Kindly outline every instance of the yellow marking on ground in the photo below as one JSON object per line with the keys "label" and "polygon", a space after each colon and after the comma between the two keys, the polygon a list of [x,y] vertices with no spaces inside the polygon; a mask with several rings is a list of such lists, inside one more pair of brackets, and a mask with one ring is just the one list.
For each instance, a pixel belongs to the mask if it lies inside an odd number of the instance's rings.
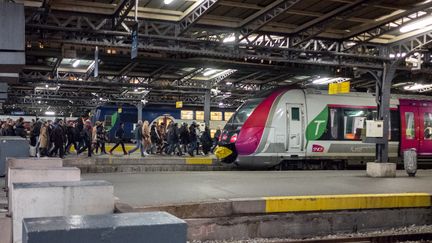
{"label": "yellow marking on ground", "polygon": [[206,157],[202,158],[186,158],[186,164],[191,165],[212,165],[213,161],[213,159],[209,157]]}
{"label": "yellow marking on ground", "polygon": [[265,197],[266,203],[266,213],[289,212],[312,211],[342,210],[359,209],[399,208],[424,207],[429,207],[432,205],[431,200],[431,194],[427,193],[396,193],[394,194],[363,194],[341,195],[330,195],[308,196],[297,196],[275,197]]}

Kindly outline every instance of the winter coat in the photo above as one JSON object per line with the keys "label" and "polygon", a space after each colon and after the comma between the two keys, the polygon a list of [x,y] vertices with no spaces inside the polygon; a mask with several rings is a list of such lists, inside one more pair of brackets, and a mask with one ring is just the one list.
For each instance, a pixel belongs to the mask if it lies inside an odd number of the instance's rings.
{"label": "winter coat", "polygon": [[196,144],[197,140],[197,135],[195,125],[191,125],[189,128],[189,142],[191,143],[195,142]]}
{"label": "winter coat", "polygon": [[56,125],[51,134],[51,138],[53,143],[57,145],[61,146],[65,143],[66,139],[66,137],[63,130],[62,126],[58,125]]}
{"label": "winter coat", "polygon": [[102,125],[98,125],[100,126],[97,126],[97,142],[99,143],[103,142],[102,143],[106,141],[106,132],[103,126]]}
{"label": "winter coat", "polygon": [[26,132],[23,124],[21,123],[17,123],[15,127],[15,135],[18,136],[25,138],[26,136]]}
{"label": "winter coat", "polygon": [[47,148],[48,146],[48,132],[47,127],[43,126],[40,130],[40,136],[39,134],[40,144],[40,148]]}
{"label": "winter coat", "polygon": [[210,137],[210,132],[207,130],[205,130],[202,134],[200,139],[200,143],[201,141],[203,148],[204,146],[207,147],[211,147],[212,143],[211,136]]}
{"label": "winter coat", "polygon": [[150,133],[151,141],[154,143],[158,143],[160,142],[160,138],[157,127],[155,126],[157,125],[153,125],[152,124]]}
{"label": "winter coat", "polygon": [[182,126],[181,127],[179,130],[181,143],[184,144],[188,144],[189,142],[189,133],[188,129],[186,125]]}
{"label": "winter coat", "polygon": [[115,136],[118,141],[123,141],[124,137],[124,129],[121,127],[119,127],[116,131]]}

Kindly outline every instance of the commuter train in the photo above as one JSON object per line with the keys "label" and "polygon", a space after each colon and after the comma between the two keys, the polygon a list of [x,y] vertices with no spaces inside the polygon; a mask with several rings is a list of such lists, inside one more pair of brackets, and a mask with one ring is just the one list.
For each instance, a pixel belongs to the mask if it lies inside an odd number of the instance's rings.
{"label": "commuter train", "polygon": [[[343,168],[349,165],[362,164],[375,160],[375,143],[362,143],[362,132],[366,120],[375,120],[377,115],[375,98],[372,94],[364,93],[356,93],[333,95],[329,95],[324,91],[309,89],[296,89],[282,88],[265,93],[259,97],[248,100],[241,106],[237,110],[223,129],[216,155],[222,162],[238,164],[237,166],[262,168],[266,167],[315,169],[334,168]],[[390,102],[389,159],[393,162],[400,162],[403,151],[409,148],[415,148],[419,156],[427,161],[432,155],[432,124],[432,98],[424,96],[414,96],[393,95]]]}

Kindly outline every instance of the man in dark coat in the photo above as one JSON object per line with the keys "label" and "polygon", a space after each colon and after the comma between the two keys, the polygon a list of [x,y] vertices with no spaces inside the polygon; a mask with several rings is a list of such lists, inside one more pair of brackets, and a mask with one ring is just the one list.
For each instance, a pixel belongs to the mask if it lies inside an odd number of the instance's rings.
{"label": "man in dark coat", "polygon": [[63,129],[63,120],[59,120],[52,131],[51,135],[52,141],[54,144],[54,149],[50,152],[50,156],[58,152],[60,158],[64,158],[64,144],[66,141],[66,136]]}
{"label": "man in dark coat", "polygon": [[116,131],[115,135],[117,140],[115,146],[113,147],[112,148],[109,153],[112,155],[112,153],[115,149],[116,148],[120,145],[122,146],[122,148],[124,155],[127,155],[127,153],[125,149],[124,141],[124,124],[121,122],[118,129]]}
{"label": "man in dark coat", "polygon": [[194,122],[190,125],[189,130],[189,149],[188,151],[189,155],[193,157],[194,155],[194,151],[197,147],[197,140],[196,127],[196,123]]}
{"label": "man in dark coat", "polygon": [[80,148],[76,155],[78,155],[83,152],[87,149],[88,153],[88,157],[91,157],[92,149],[91,150],[92,140],[92,125],[90,120],[86,120],[85,122],[85,126],[82,132],[82,137],[84,141],[84,146]]}
{"label": "man in dark coat", "polygon": [[180,143],[182,144],[184,153],[187,153],[187,146],[189,142],[189,133],[188,128],[186,123],[183,123],[180,129]]}
{"label": "man in dark coat", "polygon": [[204,132],[202,134],[200,139],[201,141],[203,153],[207,156],[210,151],[212,146],[212,142],[209,128],[206,125]]}

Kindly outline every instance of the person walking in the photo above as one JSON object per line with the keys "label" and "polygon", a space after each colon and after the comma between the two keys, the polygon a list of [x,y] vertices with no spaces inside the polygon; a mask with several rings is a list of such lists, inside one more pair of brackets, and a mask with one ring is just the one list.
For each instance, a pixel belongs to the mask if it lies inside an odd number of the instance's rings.
{"label": "person walking", "polygon": [[221,126],[218,126],[218,127],[214,135],[213,140],[213,145],[211,149],[211,152],[214,153],[214,149],[215,150],[217,146],[219,141],[219,137],[220,137],[222,132],[221,130]]}
{"label": "person walking", "polygon": [[91,144],[92,146],[92,128],[91,121],[86,119],[85,124],[82,134],[81,133],[84,142],[84,146],[80,148],[76,155],[78,155],[87,150],[88,156],[89,157],[91,157],[92,151]]}
{"label": "person walking", "polygon": [[145,156],[150,155],[147,152],[147,151],[151,146],[150,130],[149,123],[147,120],[145,120],[142,127],[142,134],[144,153]]}
{"label": "person walking", "polygon": [[64,145],[66,141],[66,136],[64,133],[63,124],[63,120],[60,119],[55,125],[51,135],[52,141],[54,145],[54,149],[50,152],[50,156],[54,156],[53,155],[58,153],[58,154],[60,158],[64,158]]}
{"label": "person walking", "polygon": [[180,141],[181,145],[183,148],[183,153],[187,153],[188,151],[188,147],[187,149],[189,142],[189,133],[187,123],[184,122],[181,127],[179,132],[180,134]]}
{"label": "person walking", "polygon": [[101,152],[101,154],[106,154],[105,142],[107,139],[106,132],[104,126],[104,122],[102,122],[97,126],[96,130],[97,136],[97,144],[96,153],[98,152],[98,148],[100,148]]}
{"label": "person walking", "polygon": [[153,122],[151,126],[150,131],[151,142],[152,144],[150,149],[150,153],[153,154],[157,152],[157,147],[160,142],[160,136],[158,131],[157,124],[156,122]]}
{"label": "person walking", "polygon": [[189,147],[188,154],[193,157],[194,157],[194,152],[197,146],[197,140],[196,127],[196,123],[194,122],[190,125],[189,130]]}
{"label": "person walking", "polygon": [[[176,124],[175,122],[172,128],[172,144],[173,144],[171,148],[170,154],[173,153],[179,156],[182,156],[183,154],[180,145],[180,139],[179,141],[180,133],[177,122]],[[176,152],[177,149],[177,154]]]}
{"label": "person walking", "polygon": [[142,126],[143,122],[140,120],[139,120],[136,127],[135,132],[135,136],[136,144],[135,148],[132,149],[128,151],[128,155],[132,154],[133,153],[137,150],[140,149],[141,157],[144,157],[143,140],[143,131]]}
{"label": "person walking", "polygon": [[49,138],[48,131],[48,124],[47,122],[43,122],[40,132],[39,139],[39,155],[42,156],[47,156],[48,145],[49,141],[48,136]]}
{"label": "person walking", "polygon": [[202,146],[202,150],[204,154],[204,155],[208,155],[208,154],[211,150],[212,145],[212,141],[210,133],[210,128],[209,130],[208,126],[205,126],[204,132],[202,134],[200,139]]}
{"label": "person walking", "polygon": [[77,136],[73,121],[68,121],[66,129],[67,144],[66,145],[65,152],[66,154],[70,154],[70,149],[72,146],[73,144],[75,151],[78,151],[77,140],[78,137]]}
{"label": "person walking", "polygon": [[122,121],[119,125],[119,127],[116,131],[115,135],[116,139],[116,144],[111,149],[109,153],[112,155],[112,152],[120,145],[121,145],[124,155],[128,155],[127,154],[124,143],[124,124]]}

